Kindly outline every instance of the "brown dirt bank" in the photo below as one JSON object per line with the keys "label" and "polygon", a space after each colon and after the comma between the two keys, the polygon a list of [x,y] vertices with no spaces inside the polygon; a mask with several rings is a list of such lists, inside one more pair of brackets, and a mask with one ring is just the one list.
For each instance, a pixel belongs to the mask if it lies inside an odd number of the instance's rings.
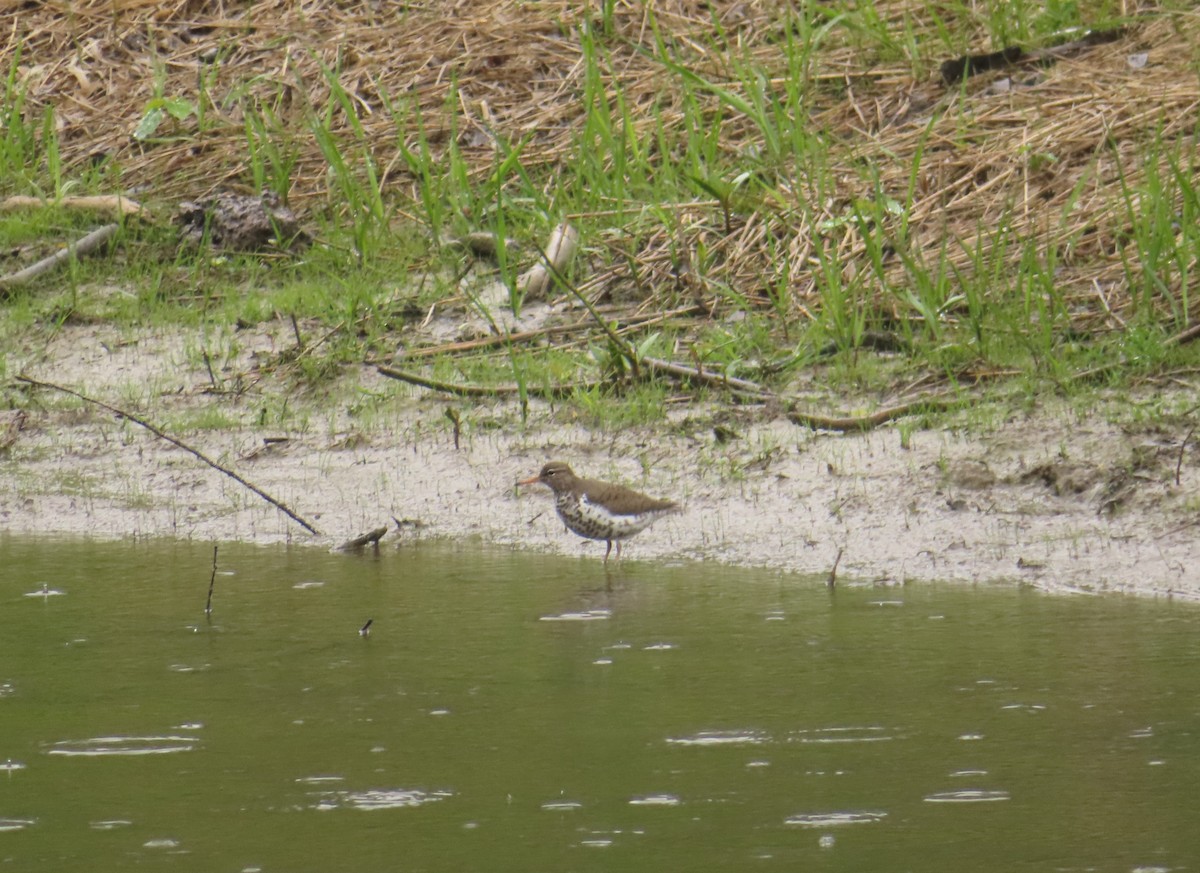
{"label": "brown dirt bank", "polygon": [[[314,539],[281,513],[230,479],[131,423],[53,392],[31,391],[22,397],[26,421],[18,433],[8,412],[9,448],[0,450],[0,529],[15,534],[66,534],[336,544],[395,518],[417,520],[403,536],[474,537],[499,545],[576,554],[598,562],[603,548],[565,533],[541,489],[515,490],[512,484],[552,457],[566,459],[585,474],[612,478],[687,503],[686,513],[664,520],[628,544],[627,560],[709,560],[824,575],[842,549],[839,577],[900,582],[919,579],[1023,583],[1055,591],[1109,591],[1200,598],[1197,543],[1200,453],[1189,443],[1175,484],[1187,422],[1118,427],[1100,410],[1082,416],[1054,401],[1023,412],[972,413],[972,433],[951,427],[912,432],[906,448],[895,426],[853,436],[806,432],[781,418],[739,422],[740,438],[721,445],[713,438],[710,410],[679,411],[665,427],[601,433],[564,423],[565,413],[535,406],[524,431],[511,407],[455,404],[470,423],[456,452],[442,398],[408,389],[364,369],[355,386],[319,399],[294,397],[268,377],[239,398],[206,393],[209,375],[191,362],[198,334],[122,336],[111,327],[65,327],[47,347],[9,354],[8,370],[67,385],[147,418],[244,476],[319,526],[326,536]],[[240,334],[230,371],[252,373],[254,357],[274,348],[275,336]],[[290,404],[288,428],[261,427],[259,420]],[[216,411],[227,420],[223,427],[197,426]]]}

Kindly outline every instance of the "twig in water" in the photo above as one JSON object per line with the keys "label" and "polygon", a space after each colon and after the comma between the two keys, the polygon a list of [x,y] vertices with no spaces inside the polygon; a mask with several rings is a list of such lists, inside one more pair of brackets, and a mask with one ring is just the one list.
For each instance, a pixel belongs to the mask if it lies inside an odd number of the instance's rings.
{"label": "twig in water", "polygon": [[218,546],[214,544],[213,552],[212,569],[208,591],[205,612],[205,616],[211,616],[213,591],[215,583],[215,577],[217,570],[217,562]]}
{"label": "twig in water", "polygon": [[377,551],[379,540],[388,532],[388,527],[384,525],[345,543],[338,547],[337,551],[355,551],[360,549],[369,544],[374,546]]}
{"label": "twig in water", "polygon": [[156,436],[188,452],[209,466],[231,478],[277,508],[314,535],[320,535],[320,531],[284,504],[241,476],[209,458],[199,451],[178,439],[167,434],[148,422],[129,412],[95,399],[69,388],[52,383],[42,381],[23,375],[17,375],[15,380],[42,388],[48,388],[70,395],[107,410],[148,430]]}
{"label": "twig in water", "polygon": [[373,623],[373,619],[368,619],[366,623],[361,627],[359,631],[359,635],[365,638],[369,636],[371,627]]}
{"label": "twig in water", "polygon": [[831,590],[835,588],[836,584],[837,569],[843,554],[844,548],[839,548],[839,549],[834,562],[830,570],[827,582],[827,587]]}

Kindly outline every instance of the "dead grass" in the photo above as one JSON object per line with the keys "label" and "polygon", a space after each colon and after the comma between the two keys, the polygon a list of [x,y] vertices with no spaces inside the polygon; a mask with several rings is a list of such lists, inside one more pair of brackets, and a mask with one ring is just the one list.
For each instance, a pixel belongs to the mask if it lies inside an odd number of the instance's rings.
{"label": "dead grass", "polygon": [[[589,287],[595,296],[631,292],[649,298],[647,307],[697,299],[713,310],[728,291],[751,305],[779,306],[777,287],[790,288],[784,315],[803,318],[820,309],[822,275],[814,245],[888,310],[920,267],[960,281],[981,271],[1007,276],[1035,251],[1064,295],[1073,325],[1090,329],[1120,326],[1143,300],[1134,280],[1144,267],[1133,243],[1154,176],[1194,176],[1198,104],[1196,15],[1148,7],[1133,17],[1122,38],[1048,65],[1026,65],[947,88],[935,72],[946,52],[886,62],[835,27],[808,69],[803,108],[826,149],[821,177],[805,176],[805,162],[769,168],[748,209],[706,197],[663,206],[675,223],[651,225],[633,242],[619,235],[586,240],[598,257]],[[395,119],[385,110],[384,96],[414,98],[434,157],[447,152],[452,136],[473,180],[484,180],[498,163],[496,140],[525,143],[521,160],[550,185],[569,169],[585,119],[579,27],[588,15],[598,28],[599,13],[568,2],[428,2],[398,6],[317,2],[210,3],[85,0],[32,4],[0,14],[0,63],[8,70],[20,46],[17,79],[27,90],[28,114],[54,104],[65,168],[78,170],[103,155],[117,160],[127,188],[155,200],[172,201],[247,186],[245,111],[267,107],[286,126],[302,132],[307,114],[332,102],[325,66],[351,97],[386,194],[401,203],[420,203],[419,183],[399,157]],[[654,19],[676,62],[734,93],[743,87],[730,59],[759,67],[773,90],[788,84],[781,44],[788,15],[783,3],[670,0],[653,5]],[[640,135],[649,143],[656,125],[683,123],[685,93],[660,61],[647,4],[616,2],[604,44],[603,73],[610,88],[622,92]],[[298,208],[337,208],[321,149],[311,137],[299,137],[289,201]],[[187,118],[162,142],[135,142],[131,136],[151,98],[165,95],[211,102],[202,129]],[[720,126],[720,151],[734,168],[757,150],[762,133],[749,118],[734,115]],[[927,37],[936,30],[926,3],[896,2],[877,6],[885,25]],[[1154,291],[1152,306],[1186,322],[1178,307],[1189,270],[1180,269]],[[953,20],[963,51],[991,50],[979,22]],[[352,122],[340,109],[329,117],[335,135],[352,137]],[[720,96],[706,91],[704,112],[719,113]],[[890,198],[904,207],[901,215],[880,208]],[[1145,66],[1130,65],[1130,56],[1149,53]],[[703,273],[694,269],[698,250],[706,252]],[[415,150],[415,130],[400,132]]]}

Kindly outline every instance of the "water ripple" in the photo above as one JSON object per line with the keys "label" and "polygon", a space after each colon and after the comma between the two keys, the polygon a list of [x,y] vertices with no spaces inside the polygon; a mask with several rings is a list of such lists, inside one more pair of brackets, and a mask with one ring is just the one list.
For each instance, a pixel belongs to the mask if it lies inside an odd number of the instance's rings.
{"label": "water ripple", "polygon": [[23,595],[29,598],[40,598],[47,599],[56,596],[64,596],[65,592],[55,589],[50,589],[47,583],[43,583],[41,589],[37,591],[28,592]]}
{"label": "water ripple", "polygon": [[606,620],[610,618],[612,613],[609,609],[598,608],[580,612],[567,612],[555,615],[544,615],[539,618],[540,621],[595,621]]}
{"label": "water ripple", "polygon": [[0,818],[0,833],[12,831],[22,830],[35,824],[36,820],[32,819]]}
{"label": "water ripple", "polygon": [[322,784],[335,783],[344,781],[344,777],[336,775],[321,775],[319,776],[300,777],[295,780],[302,784]]}
{"label": "water ripple", "polygon": [[321,795],[314,808],[320,811],[327,811],[340,808],[346,808],[368,811],[418,807],[439,801],[452,796],[453,792],[442,790],[428,792],[417,789],[373,789],[362,791],[349,791],[329,792]]}
{"label": "water ripple", "polygon": [[701,731],[689,737],[667,738],[666,742],[671,745],[690,746],[709,746],[732,745],[761,744],[769,741],[769,736],[760,731],[750,730],[737,730],[715,731]]}
{"label": "water ripple", "polygon": [[658,794],[654,795],[649,795],[632,798],[629,802],[630,805],[639,806],[678,806],[681,802],[677,796],[669,794]]}
{"label": "water ripple", "polygon": [[159,849],[174,849],[179,847],[180,843],[178,840],[171,838],[156,838],[146,841],[143,845],[144,848]]}
{"label": "water ripple", "polygon": [[547,811],[573,811],[582,808],[582,803],[575,801],[561,800],[559,801],[549,801],[542,804],[540,808]]}
{"label": "water ripple", "polygon": [[1010,799],[1010,794],[1006,791],[1000,790],[967,789],[954,791],[938,792],[925,797],[923,801],[934,803],[971,803],[1005,801]]}
{"label": "water ripple", "polygon": [[52,743],[46,754],[76,757],[119,756],[134,756],[164,754],[191,751],[199,745],[199,739],[195,737],[181,736],[152,736],[148,737],[101,737],[78,740],[65,740]]}
{"label": "water ripple", "polygon": [[844,726],[795,731],[788,737],[788,741],[804,744],[833,744],[881,742],[896,739],[893,735],[885,732],[886,728],[879,726]]}
{"label": "water ripple", "polygon": [[880,811],[843,811],[839,812],[799,814],[788,817],[784,823],[791,826],[814,828],[878,822],[887,817],[887,813]]}

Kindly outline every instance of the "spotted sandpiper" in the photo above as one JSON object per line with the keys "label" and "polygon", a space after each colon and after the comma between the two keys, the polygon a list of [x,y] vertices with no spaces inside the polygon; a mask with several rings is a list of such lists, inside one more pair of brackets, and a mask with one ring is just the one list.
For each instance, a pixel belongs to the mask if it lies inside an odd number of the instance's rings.
{"label": "spotted sandpiper", "polygon": [[556,512],[569,530],[585,538],[606,541],[605,564],[615,541],[618,561],[621,553],[621,541],[643,530],[659,518],[682,509],[675,501],[655,499],[620,485],[576,476],[568,464],[560,461],[551,461],[543,466],[538,475],[519,481],[517,485],[545,484],[554,491]]}

